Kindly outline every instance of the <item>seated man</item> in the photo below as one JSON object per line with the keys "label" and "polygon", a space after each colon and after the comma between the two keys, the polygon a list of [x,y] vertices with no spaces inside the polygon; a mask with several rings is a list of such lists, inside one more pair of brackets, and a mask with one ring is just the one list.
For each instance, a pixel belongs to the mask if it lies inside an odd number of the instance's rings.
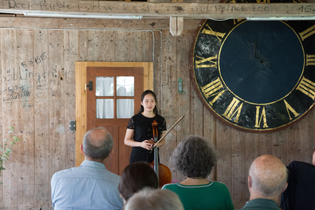
{"label": "seated man", "polygon": [[286,189],[287,185],[287,171],[285,165],[279,159],[274,156],[270,155],[264,155],[255,159],[251,165],[249,171],[248,181],[248,185],[250,193],[250,202],[249,200],[241,210],[281,210],[278,206],[279,198],[282,192]]}
{"label": "seated man", "polygon": [[313,155],[312,164],[303,162],[295,161],[291,162],[288,167],[289,173],[288,184],[288,188],[282,193],[281,202],[281,208],[284,210],[315,210],[315,144],[313,150]]}
{"label": "seated man", "polygon": [[85,159],[80,166],[56,172],[53,176],[51,182],[51,189],[52,203],[55,210],[66,210],[101,209],[106,210],[104,209],[118,210],[122,209],[123,201],[120,197],[118,190],[118,185],[120,180],[119,176],[108,171],[107,171],[103,162],[108,157],[113,145],[113,141],[112,137],[105,128],[99,127],[91,130],[86,133],[83,140],[83,144],[80,148],[83,155],[85,155]]}
{"label": "seated man", "polygon": [[144,189],[136,193],[130,198],[125,207],[124,210],[184,210],[184,208],[177,194],[171,191],[167,190],[154,189],[144,188]]}

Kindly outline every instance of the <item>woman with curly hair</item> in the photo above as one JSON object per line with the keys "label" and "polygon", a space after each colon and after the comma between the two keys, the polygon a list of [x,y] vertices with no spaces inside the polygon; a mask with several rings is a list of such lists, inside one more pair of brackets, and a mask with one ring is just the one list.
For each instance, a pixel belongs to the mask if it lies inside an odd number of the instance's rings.
{"label": "woman with curly hair", "polygon": [[229,191],[226,185],[219,182],[209,181],[207,178],[216,162],[217,158],[214,149],[210,147],[210,146],[204,138],[197,136],[189,136],[189,137],[181,141],[172,154],[171,160],[173,167],[187,177],[184,181],[174,184],[170,184],[164,185],[162,189],[168,189],[178,194],[185,209],[186,210],[233,210],[234,208]]}

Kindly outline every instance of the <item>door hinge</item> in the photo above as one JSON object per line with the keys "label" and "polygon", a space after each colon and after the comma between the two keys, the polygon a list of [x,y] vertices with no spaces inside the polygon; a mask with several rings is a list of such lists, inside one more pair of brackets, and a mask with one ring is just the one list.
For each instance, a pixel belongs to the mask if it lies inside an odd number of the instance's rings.
{"label": "door hinge", "polygon": [[89,90],[89,91],[93,91],[93,81],[89,81],[89,84],[85,84],[85,89],[86,91],[88,86]]}

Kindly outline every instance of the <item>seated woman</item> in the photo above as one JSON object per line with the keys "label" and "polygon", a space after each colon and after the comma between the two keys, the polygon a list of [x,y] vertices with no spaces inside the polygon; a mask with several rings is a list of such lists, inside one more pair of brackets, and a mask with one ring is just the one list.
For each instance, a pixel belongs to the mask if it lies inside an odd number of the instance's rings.
{"label": "seated woman", "polygon": [[141,190],[146,187],[156,189],[158,188],[158,179],[156,174],[149,164],[145,162],[136,162],[129,165],[123,170],[118,188],[118,190],[121,196],[124,200],[125,204],[131,196],[135,193]]}
{"label": "seated woman", "polygon": [[222,183],[206,180],[216,162],[216,155],[213,149],[209,145],[206,140],[198,136],[189,136],[189,137],[181,141],[173,153],[171,159],[173,167],[187,177],[184,181],[174,184],[170,184],[164,185],[162,189],[167,189],[173,191],[178,194],[185,210],[208,210],[212,209],[217,210],[232,210],[234,209],[230,194],[226,185]]}

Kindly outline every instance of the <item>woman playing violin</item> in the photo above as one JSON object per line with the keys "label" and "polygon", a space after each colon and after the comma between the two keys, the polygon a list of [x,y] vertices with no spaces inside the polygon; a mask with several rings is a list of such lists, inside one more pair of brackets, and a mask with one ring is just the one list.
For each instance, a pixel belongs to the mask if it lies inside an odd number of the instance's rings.
{"label": "woman playing violin", "polygon": [[[155,120],[157,123],[157,129],[159,137],[161,137],[166,129],[166,123],[165,119],[161,116],[157,114],[156,100],[156,96],[154,92],[150,90],[147,90],[142,93],[141,98],[141,108],[138,114],[134,115],[130,120],[127,126],[127,129],[124,141],[125,144],[132,147],[132,150],[130,158],[130,163],[141,161],[152,162],[154,158],[154,152],[150,152],[154,145],[152,122]],[[164,145],[166,139],[164,139],[156,146],[159,147]]]}

